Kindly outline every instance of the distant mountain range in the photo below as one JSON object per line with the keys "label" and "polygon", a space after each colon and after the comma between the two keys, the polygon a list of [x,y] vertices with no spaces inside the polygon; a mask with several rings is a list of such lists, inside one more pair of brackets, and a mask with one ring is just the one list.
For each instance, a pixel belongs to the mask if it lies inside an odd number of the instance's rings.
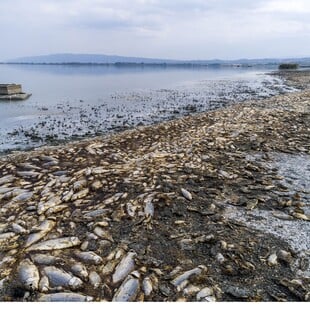
{"label": "distant mountain range", "polygon": [[297,63],[301,65],[310,65],[310,57],[300,58],[275,58],[253,59],[222,60],[218,59],[208,60],[182,60],[160,59],[136,57],[127,57],[114,55],[92,54],[73,54],[67,53],[65,54],[56,54],[37,56],[23,57],[4,61],[4,63],[33,64],[150,64],[187,65],[210,65],[214,64],[223,65],[262,65],[286,63]]}

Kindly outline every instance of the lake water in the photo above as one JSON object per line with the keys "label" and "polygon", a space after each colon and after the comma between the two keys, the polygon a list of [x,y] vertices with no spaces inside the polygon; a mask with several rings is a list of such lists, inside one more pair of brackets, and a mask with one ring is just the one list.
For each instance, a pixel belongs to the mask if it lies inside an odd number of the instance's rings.
{"label": "lake water", "polygon": [[11,150],[28,148],[125,129],[140,125],[145,125],[190,114],[219,108],[242,100],[263,98],[292,90],[279,79],[265,74],[276,68],[204,67],[183,67],[143,66],[66,65],[1,65],[0,66],[0,83],[21,83],[24,91],[33,95],[27,100],[18,102],[0,101],[0,152]]}

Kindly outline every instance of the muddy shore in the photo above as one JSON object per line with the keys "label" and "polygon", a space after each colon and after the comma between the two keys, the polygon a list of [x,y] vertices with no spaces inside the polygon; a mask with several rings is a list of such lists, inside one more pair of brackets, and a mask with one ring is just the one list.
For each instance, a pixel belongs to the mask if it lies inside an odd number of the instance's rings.
{"label": "muddy shore", "polygon": [[0,301],[122,301],[310,301],[309,241],[310,229],[309,191],[310,133],[310,71],[293,71],[279,74],[300,91],[261,100],[249,101],[224,108],[150,126],[141,127],[112,135],[0,157]]}

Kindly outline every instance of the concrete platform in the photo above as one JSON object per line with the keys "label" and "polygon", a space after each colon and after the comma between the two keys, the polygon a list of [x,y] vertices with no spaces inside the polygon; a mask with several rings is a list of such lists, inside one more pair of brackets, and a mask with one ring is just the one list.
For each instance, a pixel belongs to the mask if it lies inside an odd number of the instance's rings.
{"label": "concrete platform", "polygon": [[17,93],[19,94],[4,95],[0,95],[0,100],[11,101],[25,100],[29,98],[32,94],[22,93]]}

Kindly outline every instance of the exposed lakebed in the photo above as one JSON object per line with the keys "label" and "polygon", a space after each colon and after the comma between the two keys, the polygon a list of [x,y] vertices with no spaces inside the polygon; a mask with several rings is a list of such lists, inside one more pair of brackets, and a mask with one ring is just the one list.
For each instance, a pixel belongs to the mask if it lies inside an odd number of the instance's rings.
{"label": "exposed lakebed", "polygon": [[[200,69],[152,68],[119,68],[95,66],[3,66],[2,73],[17,82],[22,82],[25,91],[32,92],[33,96],[28,101],[17,103],[1,102],[0,129],[0,153],[20,149],[25,149],[77,139],[99,135],[110,132],[120,131],[142,125],[147,125],[196,113],[225,107],[236,102],[252,99],[261,99],[287,92],[294,91],[294,87],[288,86],[277,76],[272,76],[264,74],[271,69],[235,68]],[[0,80],[4,78],[1,73]]]}

